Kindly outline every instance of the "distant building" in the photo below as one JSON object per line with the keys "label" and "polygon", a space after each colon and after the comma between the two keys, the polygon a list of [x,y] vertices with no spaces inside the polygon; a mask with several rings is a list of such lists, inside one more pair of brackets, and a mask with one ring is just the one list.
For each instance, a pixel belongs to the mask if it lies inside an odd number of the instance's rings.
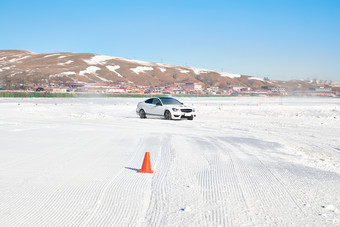
{"label": "distant building", "polygon": [[269,90],[270,91],[269,95],[276,95],[274,94],[281,95],[287,95],[287,91],[286,88],[282,87],[277,87],[265,86],[260,87],[265,90]]}
{"label": "distant building", "polygon": [[247,91],[252,90],[250,88],[242,86],[232,85],[234,86],[229,86],[228,89],[231,90],[238,92],[245,91]]}
{"label": "distant building", "polygon": [[186,92],[187,91],[183,90],[183,88],[174,88],[172,89],[174,94],[186,94]]}
{"label": "distant building", "polygon": [[333,87],[340,87],[340,82],[332,82],[331,85]]}
{"label": "distant building", "polygon": [[272,87],[268,89],[271,90],[273,92],[282,93],[286,93],[286,91],[287,93],[286,88],[280,87]]}
{"label": "distant building", "polygon": [[332,91],[332,88],[328,88],[321,87],[317,88],[310,88],[306,91],[294,91],[293,95],[302,96],[320,96],[333,97],[337,96],[337,95],[336,91]]}
{"label": "distant building", "polygon": [[202,91],[202,85],[201,85],[197,83],[187,82],[187,84],[186,82],[184,86],[183,84],[183,89],[186,91]]}
{"label": "distant building", "polygon": [[166,88],[164,89],[163,90],[163,94],[172,94],[173,93],[173,89],[171,88]]}
{"label": "distant building", "polygon": [[154,87],[150,89],[151,93],[162,94],[163,93],[163,89],[165,88],[159,87]]}
{"label": "distant building", "polygon": [[318,88],[309,88],[309,90],[317,92],[331,92],[332,90],[332,88],[327,88],[322,87]]}
{"label": "distant building", "polygon": [[209,87],[206,89],[206,93],[209,94],[217,94],[219,90],[219,88],[217,87]]}
{"label": "distant building", "polygon": [[126,88],[122,87],[111,87],[106,89],[106,93],[125,93],[127,92]]}
{"label": "distant building", "polygon": [[143,85],[139,87],[142,89],[150,89],[151,86],[149,85]]}
{"label": "distant building", "polygon": [[52,88],[51,92],[54,93],[65,93],[70,91],[69,88]]}
{"label": "distant building", "polygon": [[65,83],[65,86],[69,86],[70,88],[74,88],[81,87],[87,85],[87,83],[84,83],[79,82],[75,83]]}

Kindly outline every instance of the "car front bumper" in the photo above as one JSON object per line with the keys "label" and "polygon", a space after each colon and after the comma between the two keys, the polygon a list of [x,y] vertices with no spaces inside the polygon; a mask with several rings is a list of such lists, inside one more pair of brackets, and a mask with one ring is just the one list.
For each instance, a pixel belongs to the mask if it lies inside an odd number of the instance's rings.
{"label": "car front bumper", "polygon": [[171,113],[172,115],[172,119],[178,119],[190,117],[196,117],[196,113],[195,112],[185,113],[178,111],[174,112],[176,111],[172,111]]}

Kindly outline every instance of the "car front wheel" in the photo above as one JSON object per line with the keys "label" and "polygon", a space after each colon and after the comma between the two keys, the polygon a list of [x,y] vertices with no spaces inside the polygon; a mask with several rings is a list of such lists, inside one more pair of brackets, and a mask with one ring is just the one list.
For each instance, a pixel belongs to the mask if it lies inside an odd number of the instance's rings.
{"label": "car front wheel", "polygon": [[193,120],[194,117],[192,116],[186,118],[189,120]]}
{"label": "car front wheel", "polygon": [[164,114],[165,119],[167,120],[171,120],[172,119],[170,111],[166,110]]}
{"label": "car front wheel", "polygon": [[142,108],[139,112],[140,119],[141,118],[146,118],[146,115],[144,110]]}

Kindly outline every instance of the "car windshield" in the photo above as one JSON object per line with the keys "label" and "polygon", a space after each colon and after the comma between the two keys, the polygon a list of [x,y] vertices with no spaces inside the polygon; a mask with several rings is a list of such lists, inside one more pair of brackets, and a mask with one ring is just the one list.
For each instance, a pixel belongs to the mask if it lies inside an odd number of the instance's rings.
{"label": "car windshield", "polygon": [[182,103],[175,99],[171,98],[160,98],[164,106],[165,105],[182,105]]}

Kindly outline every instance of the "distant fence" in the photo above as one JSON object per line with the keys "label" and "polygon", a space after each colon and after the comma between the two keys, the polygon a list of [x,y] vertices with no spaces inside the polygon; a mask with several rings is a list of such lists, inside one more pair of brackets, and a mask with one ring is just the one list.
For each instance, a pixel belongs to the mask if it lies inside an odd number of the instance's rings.
{"label": "distant fence", "polygon": [[[116,97],[137,98],[159,97],[165,96],[180,97],[195,97],[198,95],[180,94],[165,95],[155,94],[110,94],[104,93],[106,94],[94,93],[59,93],[37,92],[18,92],[0,91],[0,98],[90,98],[111,97]],[[220,95],[199,95],[199,97],[220,97]],[[223,95],[223,97],[229,97],[236,96],[238,95]]]}

